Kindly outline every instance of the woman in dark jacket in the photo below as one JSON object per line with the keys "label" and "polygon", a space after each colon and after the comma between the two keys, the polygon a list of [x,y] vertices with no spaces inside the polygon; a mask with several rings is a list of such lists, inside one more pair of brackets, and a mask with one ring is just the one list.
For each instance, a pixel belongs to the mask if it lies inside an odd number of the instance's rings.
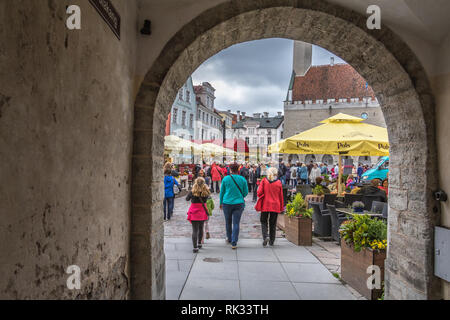
{"label": "woman in dark jacket", "polygon": [[[271,167],[273,168],[268,169],[268,177],[263,179],[260,184],[257,192],[259,200],[256,206],[256,210],[261,212],[261,221],[263,241],[263,246],[267,246],[267,242],[273,247],[276,236],[276,225],[278,214],[284,211],[283,185],[280,180],[277,179],[278,173],[278,169]],[[268,228],[269,230],[270,240],[268,236]]]}

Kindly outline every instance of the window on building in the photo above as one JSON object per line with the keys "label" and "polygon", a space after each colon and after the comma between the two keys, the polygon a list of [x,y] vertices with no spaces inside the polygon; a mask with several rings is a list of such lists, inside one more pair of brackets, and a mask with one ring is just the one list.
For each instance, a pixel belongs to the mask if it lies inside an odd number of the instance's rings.
{"label": "window on building", "polygon": [[183,100],[183,89],[182,87],[179,91],[179,99],[182,100]]}
{"label": "window on building", "polygon": [[185,126],[186,124],[186,111],[182,111],[182,125]]}
{"label": "window on building", "polygon": [[245,137],[246,144],[249,145],[250,143],[250,141],[249,137]]}
{"label": "window on building", "polygon": [[208,125],[209,121],[209,114],[206,114],[206,122]]}
{"label": "window on building", "polygon": [[173,113],[173,123],[177,123],[178,109],[176,108],[174,108]]}
{"label": "window on building", "polygon": [[255,132],[255,128],[248,128],[249,132],[249,134],[253,135]]}
{"label": "window on building", "polygon": [[267,142],[268,140],[268,145],[271,145],[272,143],[272,137],[268,137],[268,138]]}
{"label": "window on building", "polygon": [[190,128],[193,128],[194,116],[193,114],[190,114],[189,125]]}
{"label": "window on building", "polygon": [[211,97],[207,96],[207,107],[210,107],[210,98]]}
{"label": "window on building", "polygon": [[319,104],[323,104],[323,99],[320,99],[316,100],[316,103]]}
{"label": "window on building", "polygon": [[271,131],[269,128],[267,131],[267,135],[270,136],[271,135]]}
{"label": "window on building", "polygon": [[257,138],[253,138],[253,143],[255,146],[258,142],[257,143]]}
{"label": "window on building", "polygon": [[334,103],[335,101],[335,99],[329,99],[328,98],[327,103]]}
{"label": "window on building", "polygon": [[202,121],[205,122],[206,115],[205,112],[203,112],[202,117]]}
{"label": "window on building", "polygon": [[260,144],[264,144],[265,140],[264,136],[263,138],[262,136],[260,139]]}
{"label": "window on building", "polygon": [[186,102],[190,103],[190,91],[187,90],[186,93]]}

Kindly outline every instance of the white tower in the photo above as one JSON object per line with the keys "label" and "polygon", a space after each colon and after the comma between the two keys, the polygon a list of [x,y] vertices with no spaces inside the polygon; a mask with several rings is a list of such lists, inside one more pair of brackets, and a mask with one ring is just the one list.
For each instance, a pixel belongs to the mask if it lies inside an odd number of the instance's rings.
{"label": "white tower", "polygon": [[296,76],[304,76],[312,65],[312,44],[307,43],[300,41],[294,41],[293,68]]}

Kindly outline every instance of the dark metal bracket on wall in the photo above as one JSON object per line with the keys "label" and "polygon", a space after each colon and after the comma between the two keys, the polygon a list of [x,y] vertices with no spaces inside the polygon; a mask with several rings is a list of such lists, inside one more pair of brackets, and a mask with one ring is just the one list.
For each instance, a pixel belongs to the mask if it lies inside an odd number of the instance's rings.
{"label": "dark metal bracket on wall", "polygon": [[120,41],[121,27],[121,18],[119,14],[112,4],[110,0],[88,0],[97,11],[113,32],[117,37]]}

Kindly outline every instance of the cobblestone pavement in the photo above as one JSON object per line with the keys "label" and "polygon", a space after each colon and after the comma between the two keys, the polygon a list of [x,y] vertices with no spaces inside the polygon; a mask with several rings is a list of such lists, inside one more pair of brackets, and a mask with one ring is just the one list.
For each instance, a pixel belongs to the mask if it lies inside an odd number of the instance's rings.
{"label": "cobblestone pavement", "polygon": [[[191,201],[186,201],[185,197],[175,198],[175,203],[173,216],[170,221],[164,222],[165,233],[165,237],[175,238],[178,237],[186,237],[190,238],[192,233],[192,228],[190,223],[187,219],[187,211]],[[246,206],[241,219],[239,239],[262,239],[260,220],[260,214],[254,210],[255,203],[252,200],[253,195],[251,192],[246,198]],[[216,238],[225,239],[226,235],[225,228],[225,221],[223,213],[219,207],[220,203],[219,198],[219,194],[214,193],[212,196],[215,204],[215,208],[212,216],[209,221],[209,226],[211,238],[215,239]],[[281,231],[277,231],[277,237],[281,237]]]}

